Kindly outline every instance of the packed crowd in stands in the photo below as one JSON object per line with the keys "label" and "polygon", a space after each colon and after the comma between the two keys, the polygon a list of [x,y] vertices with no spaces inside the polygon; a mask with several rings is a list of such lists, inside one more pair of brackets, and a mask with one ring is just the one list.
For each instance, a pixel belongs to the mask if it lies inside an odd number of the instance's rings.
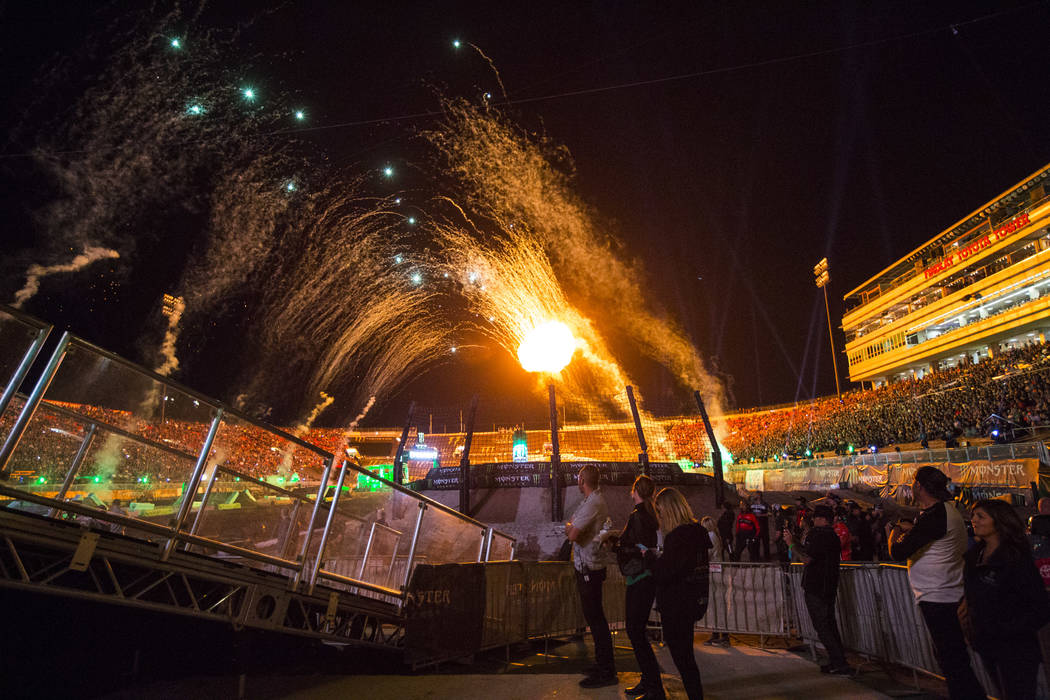
{"label": "packed crowd in stands", "polygon": [[[845,453],[851,444],[857,449],[944,440],[950,448],[969,438],[1004,436],[1018,430],[1046,425],[1050,419],[1050,349],[1045,344],[1030,344],[975,363],[968,363],[913,379],[864,390],[846,392],[840,397],[826,397],[797,407],[739,415],[728,420],[725,445],[737,461],[769,461],[786,455],[796,457],[819,452]],[[684,452],[697,443],[695,433],[704,429],[699,422],[671,431],[671,437],[680,439]]]}
{"label": "packed crowd in stands", "polygon": [[[724,445],[737,462],[766,461],[867,448],[943,440],[949,448],[969,439],[998,435],[1001,439],[1013,432],[1050,423],[1050,352],[1044,344],[1030,344],[980,361],[872,389],[852,391],[793,407],[738,414],[727,420]],[[145,439],[148,444],[106,434],[94,442],[86,464],[101,463],[100,471],[117,478],[185,479],[209,429],[205,422],[136,415],[130,412],[80,404],[56,404],[86,420],[48,410],[46,402],[42,410],[50,415],[31,425],[14,459],[24,468],[52,478],[65,470],[92,418]],[[280,474],[318,475],[323,466],[319,456],[251,423],[225,419],[216,439],[216,453],[222,466],[255,477]],[[562,452],[586,458],[616,461],[635,457],[632,428],[611,427],[606,431],[587,430],[576,435],[570,427],[562,432]],[[664,436],[654,429],[650,434],[650,460],[689,458],[697,462],[707,461],[709,445],[703,424],[699,420],[675,422]],[[302,434],[304,440],[337,455],[345,444],[345,431],[335,428],[314,428]],[[492,455],[481,455],[485,446],[480,440],[477,458],[508,459],[510,443],[504,439]],[[2,419],[5,434],[18,410],[13,405]],[[542,453],[546,445],[529,445],[529,454]]]}

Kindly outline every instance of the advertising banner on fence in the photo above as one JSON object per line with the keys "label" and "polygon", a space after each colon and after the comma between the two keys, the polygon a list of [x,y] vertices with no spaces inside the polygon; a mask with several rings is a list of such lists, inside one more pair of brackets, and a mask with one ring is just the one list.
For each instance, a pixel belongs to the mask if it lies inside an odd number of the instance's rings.
{"label": "advertising banner on fence", "polygon": [[[550,486],[550,462],[502,462],[470,465],[470,488],[492,488],[542,486]],[[576,484],[576,475],[584,465],[594,465],[598,468],[605,483],[624,485],[630,485],[640,472],[640,465],[636,462],[593,462],[574,461],[561,463],[561,473],[564,485]],[[460,467],[431,468],[427,475],[427,489],[455,490],[459,488],[461,473]],[[657,484],[669,484],[678,483],[682,474],[681,468],[677,463],[663,462],[649,463],[649,474]]]}
{"label": "advertising banner on fence", "polygon": [[802,468],[766,469],[763,481],[765,490],[776,491],[793,491],[797,490],[820,491],[838,488],[843,479],[845,470],[840,467],[808,467]]}
{"label": "advertising banner on fence", "polygon": [[1000,460],[999,461],[979,460],[961,463],[939,462],[931,462],[888,466],[885,483],[880,488],[882,497],[898,499],[911,497],[910,489],[916,470],[926,466],[932,466],[942,471],[958,486],[977,489],[989,495],[993,493],[988,489],[995,489],[1003,493],[1030,488],[1031,482],[1038,480],[1039,460],[1035,459]]}
{"label": "advertising banner on fence", "polygon": [[420,564],[415,567],[406,597],[406,629],[405,642],[406,654],[410,659],[447,658],[472,654],[481,646],[485,609],[485,570],[483,564],[450,564],[432,565]]}

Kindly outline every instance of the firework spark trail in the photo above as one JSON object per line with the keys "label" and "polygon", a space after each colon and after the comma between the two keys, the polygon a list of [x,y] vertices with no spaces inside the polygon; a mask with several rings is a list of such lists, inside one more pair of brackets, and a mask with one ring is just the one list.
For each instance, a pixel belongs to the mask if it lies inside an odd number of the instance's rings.
{"label": "firework spark trail", "polygon": [[85,246],[82,253],[76,256],[68,263],[45,266],[34,264],[27,269],[25,285],[15,295],[12,306],[17,309],[22,308],[23,304],[35,295],[39,290],[41,279],[51,274],[75,272],[99,260],[120,258],[120,254],[116,250],[95,246]]}
{"label": "firework spark trail", "polygon": [[577,340],[577,350],[584,362],[584,367],[575,362],[556,375],[555,380],[567,387],[572,394],[580,394],[584,385],[589,384],[602,396],[612,396],[622,391],[628,380],[617,364],[608,359],[611,355],[590,321],[568,302],[540,245],[526,236],[493,236],[483,246],[475,236],[450,222],[435,223],[435,232],[446,257],[445,268],[458,282],[474,313],[485,321],[476,326],[480,332],[492,338],[513,356],[529,332],[543,323],[556,319],[566,324]]}
{"label": "firework spark trail", "polygon": [[173,300],[170,312],[166,313],[168,320],[168,325],[160,351],[164,360],[154,371],[163,376],[168,376],[180,366],[176,353],[176,346],[178,338],[179,324],[185,309],[185,303],[181,297],[177,297]]}
{"label": "firework spark trail", "polygon": [[506,100],[507,98],[506,90],[499,72],[495,64],[489,56],[485,54],[483,50],[473,43],[468,43],[486,62],[495,77],[500,89],[502,97]]}
{"label": "firework spark trail", "polygon": [[[252,337],[262,361],[250,371],[248,396],[261,397],[281,386],[280,377],[311,377],[306,385],[311,395],[322,390],[338,396],[345,405],[362,405],[371,397],[388,395],[395,386],[448,356],[452,326],[442,314],[435,312],[440,296],[424,257],[410,255],[412,241],[405,229],[404,216],[396,211],[393,196],[384,200],[358,196],[359,182],[339,182],[307,197],[299,208],[296,228],[287,230],[283,244],[299,252],[275,272],[266,288],[258,334]],[[301,392],[304,383],[299,379],[296,389]]]}
{"label": "firework spark trail", "polygon": [[[306,435],[322,412],[334,402],[334,397],[322,391],[319,395],[319,400],[304,420],[295,426],[292,431],[293,436],[300,437]],[[298,447],[295,443],[287,443],[282,451],[281,459],[277,468],[277,474],[287,475],[291,468],[295,452]]]}
{"label": "firework spark trail", "polygon": [[[571,164],[566,153],[543,140],[525,134],[494,113],[479,108],[464,100],[447,100],[445,122],[424,135],[442,157],[442,167],[447,168],[466,191],[468,208],[491,222],[516,222],[516,226],[502,225],[502,233],[514,242],[508,247],[525,246],[529,240],[539,241],[554,273],[555,281],[593,308],[615,308],[618,312],[610,316],[610,322],[633,338],[647,355],[668,365],[685,387],[700,388],[713,416],[723,413],[723,391],[720,383],[708,373],[696,349],[677,326],[650,308],[639,284],[640,272],[613,255],[615,240],[600,230],[593,216],[572,191],[568,177],[557,170],[554,161]],[[613,363],[612,356],[601,352],[599,356]]]}
{"label": "firework spark trail", "polygon": [[343,448],[348,445],[350,440],[355,432],[360,421],[364,419],[375,403],[376,398],[373,394],[368,400],[362,409],[350,422],[343,432],[343,436],[340,444]]}

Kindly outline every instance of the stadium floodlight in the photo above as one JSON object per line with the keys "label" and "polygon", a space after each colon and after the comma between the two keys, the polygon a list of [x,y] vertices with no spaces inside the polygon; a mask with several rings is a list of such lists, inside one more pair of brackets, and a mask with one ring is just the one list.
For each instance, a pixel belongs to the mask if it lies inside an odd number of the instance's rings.
{"label": "stadium floodlight", "polygon": [[821,259],[813,269],[816,286],[823,290],[824,296],[832,358],[836,389],[836,393],[841,397],[841,391],[837,366],[837,362],[828,301],[827,294],[827,285],[830,281],[829,268],[829,264],[826,257]]}

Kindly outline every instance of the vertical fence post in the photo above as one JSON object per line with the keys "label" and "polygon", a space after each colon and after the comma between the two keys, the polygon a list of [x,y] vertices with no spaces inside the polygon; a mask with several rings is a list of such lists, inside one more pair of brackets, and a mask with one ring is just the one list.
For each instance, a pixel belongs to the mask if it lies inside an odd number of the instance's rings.
{"label": "vertical fence post", "polygon": [[556,398],[554,386],[552,382],[548,387],[549,393],[550,425],[552,444],[552,451],[550,465],[550,469],[552,504],[551,515],[553,523],[563,521],[561,468]]}
{"label": "vertical fence post", "polygon": [[470,462],[469,457],[471,448],[478,402],[478,395],[474,394],[471,401],[466,428],[466,435],[463,454],[460,461],[459,511],[466,515],[470,515]]}
{"label": "vertical fence post", "polygon": [[427,508],[427,503],[424,501],[418,501],[419,510],[411,542],[404,575],[401,587],[402,591],[407,590],[412,570],[412,566],[419,537],[422,522],[424,514]]}
{"label": "vertical fence post", "polygon": [[[356,578],[359,580],[364,580],[363,578],[372,546],[377,524],[374,520],[371,524],[369,535],[359,568]],[[355,587],[350,590],[355,595],[359,592],[359,588]],[[395,550],[395,557],[396,555],[396,548]]]}
{"label": "vertical fence post", "polygon": [[341,493],[347,470],[347,462],[345,459],[342,463],[335,489],[323,532],[318,547],[318,551],[312,567],[308,583],[307,593],[312,594],[315,587],[319,569],[323,557]]}
{"label": "vertical fence post", "polygon": [[217,409],[195,465],[194,469],[183,494],[183,499],[172,527],[172,535],[165,544],[161,556],[161,561],[167,561],[172,552],[178,537],[178,533],[192,507],[194,497],[198,488],[209,455],[224,414],[222,407]]}
{"label": "vertical fence post", "polygon": [[[60,488],[60,489],[54,500],[61,501],[65,499],[69,489],[73,482],[82,462],[86,455],[90,447],[97,432],[97,424],[92,423],[89,428],[82,441]],[[55,517],[59,509],[54,507],[48,511],[48,517]]]}
{"label": "vertical fence post", "polygon": [[640,448],[640,452],[638,457],[640,470],[642,474],[649,475],[649,460],[647,443],[645,438],[635,397],[633,387],[629,385],[626,388],[629,405],[632,415]]}
{"label": "vertical fence post", "polygon": [[[208,481],[202,500],[201,505],[194,519],[189,532],[190,535],[196,535],[202,522],[205,510],[220,472],[218,465],[216,464],[212,474]],[[185,547],[188,551],[192,543],[187,542]],[[282,547],[282,556],[283,554],[283,545]]]}
{"label": "vertical fence post", "polygon": [[0,416],[4,413],[8,405],[24,379],[43,346],[44,342],[53,326],[48,326],[38,330],[37,335],[23,357],[19,365],[6,386],[2,396],[0,396]]}
{"label": "vertical fence post", "polygon": [[29,396],[19,415],[6,438],[0,451],[0,477],[6,476],[8,463],[46,391],[58,370],[66,354],[72,338],[68,331],[60,337],[59,343]]}
{"label": "vertical fence post", "polygon": [[715,484],[715,491],[716,507],[721,507],[725,499],[723,469],[721,451],[719,446],[706,410],[702,398],[700,391],[694,391],[694,397],[701,415],[710,444]]}
{"label": "vertical fence post", "polygon": [[479,550],[477,557],[477,562],[479,563],[487,560],[487,545],[491,535],[492,527],[486,527],[481,532],[481,536]]}
{"label": "vertical fence post", "polygon": [[404,461],[405,447],[411,425],[415,407],[415,403],[413,400],[409,405],[407,416],[404,424],[402,433],[396,451],[393,472],[393,482],[399,485],[403,484],[404,480]]}
{"label": "vertical fence post", "polygon": [[319,511],[323,504],[334,459],[334,455],[326,458],[319,488],[315,500],[304,541],[297,558],[298,563],[291,587],[294,591],[302,581],[303,573],[307,564],[308,554]]}

